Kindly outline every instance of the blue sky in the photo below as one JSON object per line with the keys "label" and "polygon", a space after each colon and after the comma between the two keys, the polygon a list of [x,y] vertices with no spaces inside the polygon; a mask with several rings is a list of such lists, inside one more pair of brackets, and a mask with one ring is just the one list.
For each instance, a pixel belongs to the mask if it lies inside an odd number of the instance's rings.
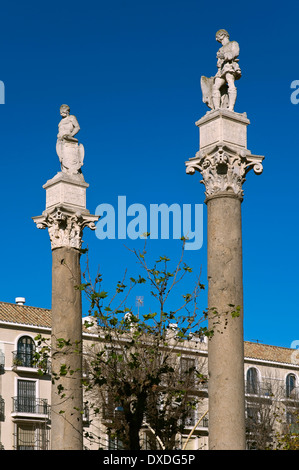
{"label": "blue sky", "polygon": [[[90,185],[87,194],[88,209],[93,214],[100,203],[116,204],[118,196],[125,195],[128,204],[139,203],[147,207],[153,203],[204,204],[204,189],[199,174],[191,177],[185,174],[185,163],[198,149],[199,136],[195,122],[206,113],[207,107],[201,101],[200,76],[215,74],[217,45],[215,31],[224,27],[240,45],[240,64],[243,76],[238,83],[237,112],[246,112],[251,123],[248,129],[248,147],[252,153],[265,156],[264,173],[260,176],[249,173],[244,188],[243,219],[244,289],[244,339],[288,347],[298,338],[298,164],[299,106],[291,103],[291,82],[299,79],[297,26],[299,6],[293,2],[283,2],[279,8],[269,1],[242,2],[155,0],[148,2],[132,1],[38,2],[7,2],[1,6],[0,52],[0,79],[5,83],[5,104],[0,106],[0,142],[2,167],[1,196],[2,203],[0,301],[13,302],[16,296],[24,296],[28,305],[51,308],[51,253],[48,233],[37,229],[31,218],[42,213],[45,207],[45,192],[42,185],[60,170],[55,148],[60,104],[68,103],[82,126],[78,137],[85,147],[84,178]],[[125,269],[136,272],[136,262],[125,246],[141,246],[130,241],[98,240],[93,232],[85,229],[84,242],[88,246],[92,274],[100,267],[107,291],[120,279]],[[186,252],[186,260],[196,272],[202,270],[202,282],[206,284],[206,209],[204,205],[204,240],[201,250]],[[150,241],[149,250],[153,256],[168,254],[175,261],[181,252],[179,241]],[[149,300],[146,294],[143,311],[148,307]],[[206,292],[201,305],[206,309]]]}

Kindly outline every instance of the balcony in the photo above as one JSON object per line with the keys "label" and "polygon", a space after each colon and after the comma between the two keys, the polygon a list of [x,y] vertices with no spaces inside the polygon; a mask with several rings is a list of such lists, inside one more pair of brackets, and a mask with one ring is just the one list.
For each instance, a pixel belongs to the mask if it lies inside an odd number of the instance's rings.
{"label": "balcony", "polygon": [[202,392],[208,393],[208,381],[203,381],[200,383],[196,385],[198,386],[196,386],[199,391]]}
{"label": "balcony", "polygon": [[252,395],[260,397],[272,397],[273,393],[271,383],[267,382],[256,382],[246,381],[245,384],[245,391],[246,395]]}
{"label": "balcony", "polygon": [[123,408],[121,407],[116,407],[113,403],[109,402],[107,405],[107,403],[103,406],[102,411],[102,417],[104,421],[121,421],[123,418]]}
{"label": "balcony", "polygon": [[5,370],[5,357],[4,353],[0,350],[0,374],[4,374]]}
{"label": "balcony", "polygon": [[5,404],[4,400],[0,394],[0,422],[5,420]]}
{"label": "balcony", "polygon": [[45,419],[49,418],[49,412],[50,408],[48,404],[48,400],[46,399],[25,398],[21,397],[12,397],[13,405],[12,412],[11,416],[15,418],[35,418],[33,419],[40,418]]}
{"label": "balcony", "polygon": [[299,434],[299,423],[283,423],[282,426],[282,430],[283,434]]}
{"label": "balcony", "polygon": [[299,387],[294,387],[290,389],[287,387],[286,386],[285,399],[287,400],[299,401]]}
{"label": "balcony", "polygon": [[87,405],[85,404],[84,406],[82,418],[83,424],[84,427],[88,427],[90,425],[89,416],[89,409]]}
{"label": "balcony", "polygon": [[198,421],[199,417],[198,413],[194,413],[193,415],[187,418],[185,424],[186,428],[193,428],[197,423],[197,427],[198,431],[199,429],[208,428],[208,417],[206,416],[203,417],[199,423]]}
{"label": "balcony", "polygon": [[50,373],[50,362],[44,360],[41,362],[37,363],[35,356],[33,352],[27,353],[15,351],[11,354],[13,354],[13,364],[12,366],[14,370],[22,371],[23,370],[28,371],[28,369],[36,372],[41,371],[44,373]]}

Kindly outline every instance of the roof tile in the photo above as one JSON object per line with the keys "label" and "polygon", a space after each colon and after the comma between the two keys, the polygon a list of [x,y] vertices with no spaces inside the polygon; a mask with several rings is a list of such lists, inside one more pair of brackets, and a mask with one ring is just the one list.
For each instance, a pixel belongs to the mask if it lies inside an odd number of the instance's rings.
{"label": "roof tile", "polygon": [[250,358],[265,360],[276,362],[292,364],[298,364],[298,358],[295,357],[298,355],[293,353],[297,350],[294,349],[276,346],[257,343],[253,343],[245,341],[244,344],[244,353],[245,357]]}
{"label": "roof tile", "polygon": [[[43,327],[51,328],[51,310],[43,308],[14,304],[15,303],[0,302],[0,322],[9,322],[17,324],[29,325]],[[244,352],[245,358],[251,358],[276,362],[292,364],[298,364],[297,354],[294,354],[294,349],[244,341]]]}
{"label": "roof tile", "polygon": [[51,328],[51,310],[43,308],[29,306],[3,302],[0,302],[0,321],[7,322],[44,327],[48,327]]}

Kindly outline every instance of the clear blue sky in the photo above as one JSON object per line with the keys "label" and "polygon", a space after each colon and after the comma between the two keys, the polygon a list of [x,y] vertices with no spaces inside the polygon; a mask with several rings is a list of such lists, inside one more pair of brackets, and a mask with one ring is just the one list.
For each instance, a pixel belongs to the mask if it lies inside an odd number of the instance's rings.
{"label": "clear blue sky", "polygon": [[[185,175],[185,163],[198,149],[198,130],[194,123],[208,111],[201,98],[200,76],[215,74],[217,45],[215,31],[224,27],[240,45],[240,64],[243,75],[238,84],[237,112],[246,112],[251,123],[248,129],[248,147],[253,154],[265,155],[264,172],[260,177],[250,173],[244,186],[243,224],[245,339],[288,347],[298,338],[298,164],[299,106],[291,103],[291,81],[299,79],[298,52],[298,22],[299,4],[285,1],[278,6],[269,1],[242,2],[155,0],[150,2],[117,0],[106,1],[40,2],[6,2],[1,7],[0,52],[0,78],[5,84],[5,105],[0,105],[1,193],[1,268],[0,301],[13,302],[16,296],[24,296],[28,305],[51,308],[51,250],[47,232],[38,230],[30,217],[42,214],[45,207],[45,192],[42,185],[60,170],[55,147],[60,104],[67,103],[78,119],[81,127],[79,138],[85,147],[84,177],[90,185],[87,194],[88,208],[92,214],[100,203],[116,204],[117,196],[126,195],[128,204],[140,203],[148,207],[152,203],[204,204],[204,186],[199,184],[200,176]],[[124,241],[98,240],[93,232],[85,229],[84,240],[89,247],[92,273],[100,266],[108,291],[121,276],[125,268],[136,270],[135,261],[124,247]],[[186,260],[196,271],[202,269],[202,282],[206,283],[206,222],[202,250],[186,252]],[[152,241],[150,247],[154,256],[168,254],[174,261],[180,254],[180,243],[173,241]],[[149,296],[145,296],[145,312]],[[205,293],[202,302],[206,308]]]}

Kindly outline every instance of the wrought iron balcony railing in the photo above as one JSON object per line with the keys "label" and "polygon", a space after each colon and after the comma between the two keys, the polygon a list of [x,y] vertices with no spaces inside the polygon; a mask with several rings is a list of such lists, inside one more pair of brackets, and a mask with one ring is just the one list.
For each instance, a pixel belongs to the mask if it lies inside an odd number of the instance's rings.
{"label": "wrought iron balcony railing", "polygon": [[4,421],[5,417],[5,402],[2,396],[0,394],[0,422],[3,421]]}
{"label": "wrought iron balcony railing", "polygon": [[22,367],[40,369],[44,372],[50,372],[50,363],[47,359],[46,363],[44,359],[42,362],[37,362],[35,356],[35,352],[27,353],[15,351],[11,354],[13,354],[13,367],[15,368]]}
{"label": "wrought iron balcony railing", "polygon": [[245,393],[248,395],[256,395],[262,397],[269,397],[273,396],[273,392],[272,388],[271,383],[267,382],[254,382],[246,381],[245,384]]}
{"label": "wrought iron balcony railing", "polygon": [[288,387],[286,387],[285,397],[290,400],[298,401],[299,399],[299,387],[294,387],[291,389]]}
{"label": "wrought iron balcony railing", "polygon": [[13,397],[13,406],[12,413],[17,414],[25,414],[29,413],[29,414],[49,416],[50,407],[49,407],[47,399],[42,399],[17,397]]}
{"label": "wrought iron balcony railing", "polygon": [[199,423],[198,421],[199,417],[197,413],[196,413],[192,416],[187,418],[185,422],[185,426],[188,427],[193,427],[197,422],[197,427],[200,428],[208,428],[208,417],[204,417]]}
{"label": "wrought iron balcony railing", "polygon": [[246,395],[251,395],[256,396],[260,398],[265,398],[278,397],[283,398],[289,400],[299,401],[299,387],[295,386],[291,388],[282,380],[265,380],[256,382],[246,381],[245,384],[245,391]]}

